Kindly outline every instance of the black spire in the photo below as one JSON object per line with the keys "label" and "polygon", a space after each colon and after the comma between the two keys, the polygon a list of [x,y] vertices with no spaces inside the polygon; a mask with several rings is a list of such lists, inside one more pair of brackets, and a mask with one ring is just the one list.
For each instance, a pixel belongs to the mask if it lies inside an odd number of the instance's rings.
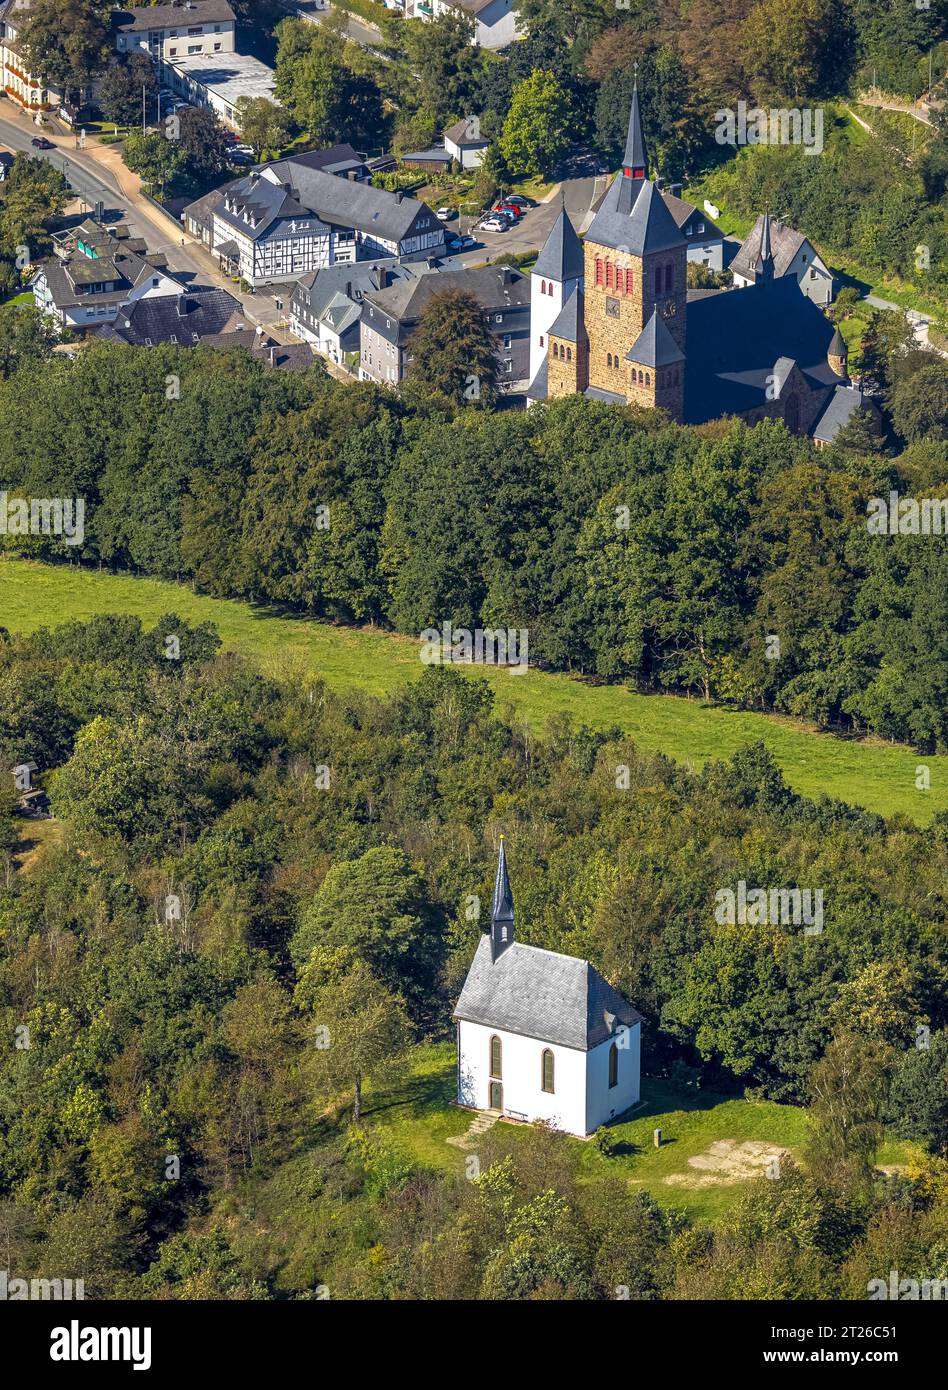
{"label": "black spire", "polygon": [[769,209],[764,214],[759,252],[755,267],[756,279],[758,283],[773,280],[775,271],[771,246],[771,234]]}
{"label": "black spire", "polygon": [[494,962],[514,940],[514,904],[507,871],[504,838],[501,836],[492,907],[490,936],[491,942],[491,957]]}
{"label": "black spire", "polygon": [[635,179],[647,179],[648,164],[643,135],[636,76],[634,83],[623,164],[624,177]]}

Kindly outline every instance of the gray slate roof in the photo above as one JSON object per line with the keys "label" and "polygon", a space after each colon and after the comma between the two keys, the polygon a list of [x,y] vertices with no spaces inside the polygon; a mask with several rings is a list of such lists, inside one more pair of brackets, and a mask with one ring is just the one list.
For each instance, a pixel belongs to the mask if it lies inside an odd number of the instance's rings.
{"label": "gray slate roof", "polygon": [[704,211],[700,211],[690,202],[671,193],[662,191],[662,197],[677,226],[682,229],[697,212],[700,221],[704,223],[704,232],[696,232],[688,239],[689,243],[698,243],[709,240],[723,240],[723,234],[712,219]]}
{"label": "gray slate roof", "polygon": [[531,272],[560,282],[573,278],[579,278],[583,273],[583,252],[581,243],[564,208],[561,212],[548,237]]}
{"label": "gray slate roof", "polygon": [[797,365],[814,390],[825,389],[827,397],[842,380],[828,367],[827,354],[834,328],[817,306],[803,294],[795,277],[790,276],[743,288],[687,298],[688,345],[684,397],[684,423],[696,424],[729,414],[742,413],[767,404],[767,383],[777,367],[790,371],[783,358]]}
{"label": "gray slate roof", "polygon": [[[685,245],[685,239],[655,184],[648,180],[631,179],[620,173],[609,188],[592,223],[586,233],[586,240],[613,249],[624,249],[634,256],[674,249]],[[630,211],[624,210],[627,203]]]}
{"label": "gray slate roof", "polygon": [[647,178],[647,162],[636,81],[633,88],[623,166],[632,169],[641,168]]}
{"label": "gray slate roof", "polygon": [[194,0],[189,9],[183,4],[159,4],[148,6],[120,9],[112,14],[112,26],[124,32],[142,32],[154,29],[183,28],[200,24],[232,22],[236,18],[227,0]]}
{"label": "gray slate roof", "polygon": [[[809,240],[804,235],[770,217],[769,222],[770,245],[775,277],[783,276],[801,247]],[[744,278],[753,278],[759,261],[766,214],[761,214],[731,264],[731,270]]]}
{"label": "gray slate roof", "polygon": [[485,934],[480,941],[454,1013],[456,1018],[585,1051],[609,1039],[621,1024],[628,1026],[641,1021],[641,1016],[587,961],[515,942],[491,962],[490,940]]}
{"label": "gray slate roof", "polygon": [[589,386],[583,393],[585,398],[598,401],[604,403],[623,406],[627,403],[624,395],[616,393],[600,388]]}
{"label": "gray slate roof", "polygon": [[545,353],[526,394],[528,400],[546,400],[548,393],[548,358]]}
{"label": "gray slate roof", "polygon": [[474,132],[479,129],[470,118],[463,118],[447,129],[443,133],[446,140],[450,139],[455,144],[459,146],[474,148],[486,147],[490,142],[483,136]]}
{"label": "gray slate roof", "polygon": [[365,183],[351,181],[311,167],[300,159],[293,157],[262,166],[261,177],[277,184],[290,184],[293,196],[306,208],[311,209],[325,221],[339,226],[352,227],[374,237],[397,242],[411,234],[443,228],[429,208],[414,198],[398,196]]}
{"label": "gray slate roof", "polygon": [[549,330],[549,336],[561,338],[569,342],[578,342],[582,316],[583,296],[581,291],[577,286],[570,293],[563,305],[558,316]]}
{"label": "gray slate roof", "polygon": [[857,388],[839,384],[832,393],[827,404],[812,431],[812,437],[817,440],[828,443],[832,442],[840,431],[851,419],[858,409],[873,409],[872,402]]}
{"label": "gray slate roof", "polygon": [[96,335],[138,346],[148,346],[175,341],[181,345],[190,346],[207,335],[219,333],[234,320],[243,318],[240,303],[224,289],[216,287],[197,287],[182,294],[141,299],[127,309],[126,314],[120,314],[113,325],[102,326]]}
{"label": "gray slate roof", "polygon": [[626,360],[654,368],[667,366],[684,360],[685,356],[676,343],[665,323],[656,310],[652,315],[636,342],[626,355]]}
{"label": "gray slate roof", "polygon": [[365,302],[376,310],[374,326],[381,334],[382,327],[378,317],[379,312],[394,321],[398,329],[397,339],[399,343],[406,341],[430,298],[437,293],[460,290],[473,294],[484,311],[497,312],[530,308],[529,278],[508,267],[487,267],[450,272],[434,271],[420,274],[418,280],[404,279],[383,291],[365,293]]}

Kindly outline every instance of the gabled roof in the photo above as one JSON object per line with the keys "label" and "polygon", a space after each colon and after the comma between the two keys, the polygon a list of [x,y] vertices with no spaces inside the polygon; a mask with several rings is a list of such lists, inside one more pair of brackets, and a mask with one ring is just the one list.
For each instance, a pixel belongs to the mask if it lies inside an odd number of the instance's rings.
{"label": "gabled roof", "polygon": [[375,313],[373,326],[381,333],[379,313],[393,321],[397,330],[397,341],[401,343],[407,340],[430,298],[435,294],[456,290],[468,291],[477,299],[483,310],[491,312],[529,308],[529,279],[520,273],[507,267],[487,267],[450,272],[436,271],[421,274],[417,280],[401,280],[385,290],[365,293],[365,302]]}
{"label": "gabled roof", "polygon": [[705,230],[688,239],[691,242],[706,240],[723,239],[723,234],[716,224],[703,210],[699,211],[695,205],[676,195],[662,190],[662,197],[677,226],[682,229],[693,215],[697,214],[703,223]]}
{"label": "gabled roof", "polygon": [[480,134],[479,124],[471,118],[464,118],[447,129],[443,132],[445,140],[449,140],[456,145],[468,148],[479,148],[486,147],[490,142]]}
{"label": "gabled roof", "polygon": [[301,166],[325,171],[338,176],[350,169],[361,169],[366,162],[350,144],[344,143],[321,150],[313,150],[293,156],[294,162]]}
{"label": "gabled roof", "polygon": [[[685,244],[685,239],[655,184],[648,180],[633,180],[620,173],[609,188],[592,223],[585,235],[587,241],[638,256],[677,248]],[[623,210],[629,202],[629,211]]]}
{"label": "gabled roof", "polygon": [[585,960],[514,942],[492,961],[489,937],[482,935],[454,1013],[456,1018],[547,1042],[586,1051],[613,1037],[623,1024],[628,1027],[642,1020],[636,1010]]}
{"label": "gabled roof", "polygon": [[583,252],[581,243],[564,208],[560,212],[533,268],[531,273],[561,282],[583,275]]}
{"label": "gabled roof", "polygon": [[626,355],[626,360],[654,368],[668,366],[685,360],[685,355],[678,346],[660,315],[654,310],[651,317],[633,346]]}
{"label": "gabled roof", "polygon": [[831,443],[839,432],[851,419],[857,410],[866,409],[874,412],[875,408],[871,400],[857,388],[845,385],[838,385],[833,391],[823,411],[811,431],[812,437],[820,442]]}
{"label": "gabled roof", "polygon": [[558,316],[549,330],[549,336],[561,338],[569,342],[578,342],[582,323],[583,296],[581,291],[578,287],[574,287],[564,303]]}
{"label": "gabled roof", "polygon": [[369,235],[397,243],[413,232],[444,230],[428,206],[409,196],[400,197],[366,183],[351,181],[309,166],[294,156],[260,167],[261,179],[279,185],[289,184],[295,199],[327,222],[338,226],[351,227]]}
{"label": "gabled roof", "polygon": [[731,270],[745,279],[753,279],[760,259],[762,242],[765,238],[765,222],[769,220],[769,238],[775,278],[785,275],[800,248],[809,241],[804,235],[765,214],[761,214],[731,264]]}

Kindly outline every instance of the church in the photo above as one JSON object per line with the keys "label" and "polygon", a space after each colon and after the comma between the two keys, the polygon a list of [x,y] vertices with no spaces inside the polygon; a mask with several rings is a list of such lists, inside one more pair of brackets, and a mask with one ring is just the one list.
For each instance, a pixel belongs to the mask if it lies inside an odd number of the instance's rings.
{"label": "church", "polygon": [[482,935],[455,1010],[458,1055],[457,1104],[523,1121],[543,1121],[561,1130],[584,1138],[640,1101],[640,1015],[587,961],[516,942],[513,899],[508,876],[504,841],[501,837],[489,932]]}
{"label": "church", "polygon": [[611,184],[581,243],[563,208],[531,274],[531,381],[527,403],[578,393],[604,402],[660,408],[678,423],[696,425],[723,416],[737,416],[752,424],[766,418],[781,418],[793,433],[814,436],[824,444],[866,399],[848,380],[846,344],[817,305],[802,292],[795,276],[776,276],[768,213],[764,217],[751,284],[733,289],[689,289],[687,285],[688,242],[657,182],[649,177],[637,86],[633,92],[623,167]]}

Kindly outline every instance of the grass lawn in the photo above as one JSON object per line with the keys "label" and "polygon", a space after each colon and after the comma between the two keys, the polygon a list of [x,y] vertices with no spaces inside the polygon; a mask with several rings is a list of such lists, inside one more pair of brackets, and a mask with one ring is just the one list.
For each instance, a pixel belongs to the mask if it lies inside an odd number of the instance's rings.
{"label": "grass lawn", "polygon": [[10,298],[3,301],[4,307],[11,306],[23,306],[32,307],[34,304],[34,297],[31,290],[27,290],[16,294]]}
{"label": "grass lawn", "polygon": [[[731,1207],[769,1161],[761,1145],[799,1157],[806,1138],[806,1112],[802,1108],[765,1101],[750,1101],[705,1091],[682,1091],[661,1080],[642,1078],[643,1103],[630,1118],[609,1128],[617,1144],[615,1154],[605,1158],[592,1141],[573,1140],[579,1160],[581,1177],[590,1180],[613,1171],[627,1178],[631,1191],[643,1187],[663,1206],[684,1210],[691,1219],[715,1221]],[[401,1086],[366,1099],[365,1123],[377,1129],[398,1151],[427,1166],[462,1172],[467,1152],[445,1142],[448,1137],[466,1133],[474,1113],[455,1108],[455,1050],[453,1041],[415,1048],[411,1075]],[[878,1162],[893,1165],[907,1162],[912,1146],[889,1140],[878,1155]],[[501,1122],[501,1133],[514,1144],[529,1131],[526,1126]],[[662,1129],[662,1147],[654,1148],[653,1131]],[[753,1160],[743,1157],[740,1145],[753,1146]]]}
{"label": "grass lawn", "polygon": [[[827,795],[886,814],[901,813],[923,825],[948,805],[948,756],[922,757],[909,748],[873,740],[847,740],[814,731],[791,719],[703,706],[699,701],[671,696],[637,694],[621,686],[592,685],[568,676],[532,670],[520,677],[501,670],[479,667],[476,674],[489,680],[496,693],[498,708],[541,730],[549,716],[566,713],[591,728],[619,727],[647,751],[660,752],[697,769],[707,760],[727,758],[751,741],[763,739],[779,762],[791,787],[808,796]],[[334,689],[357,687],[381,696],[417,677],[421,671],[417,641],[377,630],[347,628],[277,613],[245,603],[199,596],[183,585],[13,559],[0,559],[0,625],[21,632],[109,612],[137,615],[148,625],[170,611],[192,622],[214,622],[226,648],[244,652],[275,678],[297,671],[314,670]],[[930,770],[931,790],[922,793],[915,788],[916,767],[923,762]]]}

